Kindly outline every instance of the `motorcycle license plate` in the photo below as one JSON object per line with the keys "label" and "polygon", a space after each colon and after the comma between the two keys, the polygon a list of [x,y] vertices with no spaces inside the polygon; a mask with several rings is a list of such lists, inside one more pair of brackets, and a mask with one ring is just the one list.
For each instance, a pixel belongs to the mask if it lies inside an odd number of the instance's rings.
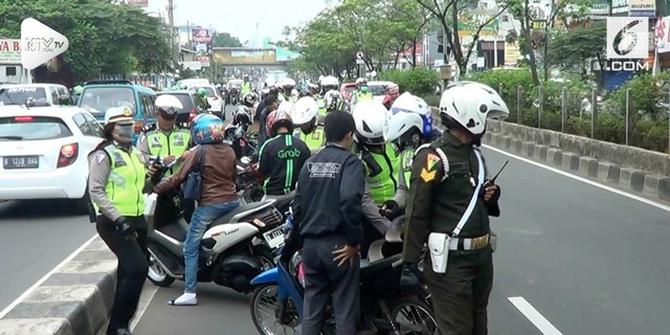
{"label": "motorcycle license plate", "polygon": [[274,229],[267,232],[263,234],[263,236],[265,240],[268,244],[270,248],[276,248],[282,245],[285,241],[283,232],[281,231],[281,227],[278,227]]}

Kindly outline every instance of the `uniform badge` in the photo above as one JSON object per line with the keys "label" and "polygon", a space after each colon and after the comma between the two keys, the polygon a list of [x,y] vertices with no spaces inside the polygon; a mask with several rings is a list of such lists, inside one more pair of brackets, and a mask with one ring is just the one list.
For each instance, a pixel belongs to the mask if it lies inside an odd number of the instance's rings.
{"label": "uniform badge", "polygon": [[182,134],[176,134],[174,140],[174,145],[177,146],[183,146],[184,144],[184,139]]}
{"label": "uniform badge", "polygon": [[440,160],[439,157],[433,154],[429,153],[426,158],[426,165],[421,171],[420,175],[421,179],[425,182],[429,182],[435,179],[437,170],[434,171],[435,167]]}
{"label": "uniform badge", "polygon": [[158,137],[152,137],[151,143],[151,147],[159,147],[160,149],[161,145],[160,140]]}
{"label": "uniform badge", "polygon": [[106,154],[102,152],[98,152],[100,153],[97,153],[95,158],[98,165],[100,165],[105,159]]}
{"label": "uniform badge", "polygon": [[114,152],[113,157],[114,155],[114,165],[117,167],[126,166],[126,162],[125,161],[119,152]]}

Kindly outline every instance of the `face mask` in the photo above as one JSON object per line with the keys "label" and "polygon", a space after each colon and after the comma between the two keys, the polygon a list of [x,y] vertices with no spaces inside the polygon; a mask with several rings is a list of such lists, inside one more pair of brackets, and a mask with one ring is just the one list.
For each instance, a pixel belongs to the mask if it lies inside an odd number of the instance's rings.
{"label": "face mask", "polygon": [[118,124],[114,126],[114,129],[117,135],[117,141],[122,142],[128,143],[131,141],[133,133],[134,133],[133,125],[122,125]]}

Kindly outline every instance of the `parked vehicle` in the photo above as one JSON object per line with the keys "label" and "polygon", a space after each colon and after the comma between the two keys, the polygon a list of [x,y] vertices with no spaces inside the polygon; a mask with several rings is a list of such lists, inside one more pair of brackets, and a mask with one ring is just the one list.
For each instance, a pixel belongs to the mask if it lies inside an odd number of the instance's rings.
{"label": "parked vehicle", "polygon": [[27,100],[31,99],[37,102],[45,102],[51,105],[72,105],[73,103],[72,99],[68,90],[65,86],[57,84],[41,83],[36,83],[34,84],[16,84],[0,85],[0,105],[25,105]]}
{"label": "parked vehicle", "polygon": [[218,91],[213,85],[206,85],[204,86],[193,86],[191,89],[196,92],[201,88],[205,89],[207,93],[207,101],[211,107],[207,110],[210,112],[219,117],[223,118],[225,110],[225,104]]}
{"label": "parked vehicle", "polygon": [[21,106],[0,106],[0,157],[2,161],[0,168],[0,200],[31,199],[51,199],[60,198],[77,200],[82,210],[87,209],[89,204],[87,191],[88,169],[87,155],[102,141],[102,128],[93,116],[82,108],[61,106],[37,107],[27,109]]}
{"label": "parked vehicle", "polygon": [[386,90],[388,86],[394,85],[394,83],[389,81],[369,81],[368,84],[369,92],[371,92],[374,100],[383,103],[384,98],[386,95]]}
{"label": "parked vehicle", "polygon": [[166,91],[158,92],[156,96],[165,95],[171,95],[176,97],[181,103],[183,107],[177,111],[177,124],[184,126],[188,124],[199,112],[198,108],[196,104],[196,95],[194,91],[188,90],[177,90],[175,91]]}
{"label": "parked vehicle", "polygon": [[104,123],[104,114],[109,108],[116,107],[129,107],[133,113],[135,121],[133,142],[135,144],[143,127],[147,125],[155,122],[155,103],[156,93],[152,90],[143,86],[134,84],[125,80],[113,80],[107,81],[104,80],[100,81],[90,81],[84,84],[81,96],[78,101],[78,105],[91,113],[100,123]]}

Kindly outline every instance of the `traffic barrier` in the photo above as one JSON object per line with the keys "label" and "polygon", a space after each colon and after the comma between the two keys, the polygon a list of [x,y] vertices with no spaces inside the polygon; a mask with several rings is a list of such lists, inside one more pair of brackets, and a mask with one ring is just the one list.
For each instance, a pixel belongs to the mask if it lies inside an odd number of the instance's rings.
{"label": "traffic barrier", "polygon": [[88,245],[71,260],[60,267],[0,320],[0,335],[96,335],[105,325],[114,300],[117,259],[100,238],[96,237]]}
{"label": "traffic barrier", "polygon": [[632,168],[621,168],[619,181],[622,186],[628,187],[636,191],[641,192],[643,191],[645,180],[645,175],[643,171]]}
{"label": "traffic barrier", "polygon": [[571,171],[578,171],[580,162],[579,158],[581,158],[577,154],[569,152],[564,152],[562,156],[562,164],[563,168],[564,168]]}
{"label": "traffic barrier", "polygon": [[549,148],[547,151],[546,161],[557,166],[561,166],[562,164],[562,158],[563,154],[562,150],[555,148]]}
{"label": "traffic barrier", "polygon": [[579,170],[580,174],[588,176],[594,178],[596,178],[598,174],[598,166],[599,168],[598,162],[596,159],[589,157],[579,157]]}

